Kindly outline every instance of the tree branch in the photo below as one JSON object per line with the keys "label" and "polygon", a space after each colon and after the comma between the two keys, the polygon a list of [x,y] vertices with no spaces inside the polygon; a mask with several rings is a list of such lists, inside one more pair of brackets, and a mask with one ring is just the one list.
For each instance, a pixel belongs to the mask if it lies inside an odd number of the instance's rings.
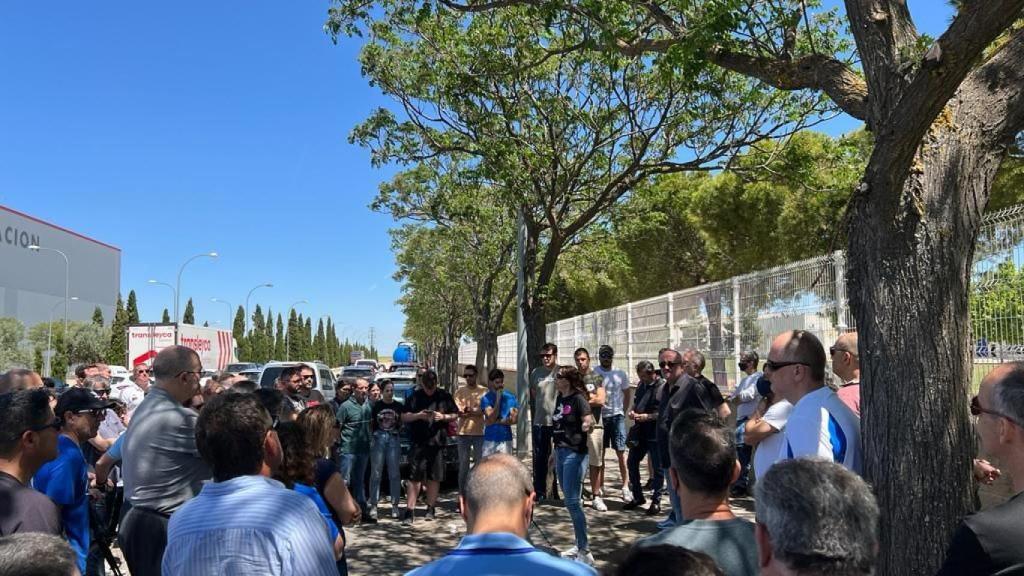
{"label": "tree branch", "polygon": [[905,84],[901,69],[901,60],[911,57],[913,47],[917,41],[918,35],[906,5],[906,0],[845,0],[847,16],[865,74],[868,90],[872,95],[871,109],[873,114],[871,120],[876,121],[884,117],[883,111],[892,110],[892,100],[902,93],[901,87]]}
{"label": "tree branch", "polygon": [[1014,32],[1003,46],[987,63],[975,70],[965,82],[958,97],[963,101],[972,105],[968,113],[979,118],[979,125],[998,142],[1007,143],[1012,142],[1016,135],[1024,129],[1024,28]]}

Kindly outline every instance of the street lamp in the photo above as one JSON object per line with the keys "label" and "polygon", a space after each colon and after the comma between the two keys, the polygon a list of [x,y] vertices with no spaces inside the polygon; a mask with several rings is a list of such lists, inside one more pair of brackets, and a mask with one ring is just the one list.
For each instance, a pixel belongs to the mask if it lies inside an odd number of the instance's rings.
{"label": "street lamp", "polygon": [[[52,377],[52,358],[53,354],[52,345],[52,315],[57,306],[62,301],[58,301],[51,308],[49,315],[47,345],[47,350],[46,373],[47,377]],[[67,325],[65,322],[65,328],[64,337],[66,342],[68,337],[67,330]],[[71,297],[70,300],[75,301],[79,299],[78,297]]]}
{"label": "street lamp", "polygon": [[146,283],[153,285],[159,285],[167,287],[172,291],[172,297],[174,302],[177,303],[177,292],[174,286],[168,283],[158,281],[154,279],[149,279]]}
{"label": "street lamp", "polygon": [[68,256],[62,251],[54,248],[44,247],[35,244],[28,246],[28,249],[38,253],[40,251],[52,251],[62,256],[65,261],[65,271],[64,324],[64,334],[67,335],[68,331],[68,303],[70,299],[69,293],[70,279],[70,269]]}
{"label": "street lamp", "polygon": [[[307,300],[303,299],[295,302],[289,306],[288,312],[287,316],[290,323],[290,318],[292,311],[297,305],[302,304],[308,304]],[[286,361],[290,361],[290,349],[289,345],[290,329],[290,325],[289,328],[286,332]]]}
{"label": "street lamp", "polygon": [[252,293],[256,290],[263,287],[272,288],[274,284],[270,283],[265,283],[256,286],[251,289],[248,293],[246,297],[245,304],[245,333],[248,334],[249,322],[249,316],[248,311],[249,299]]}
{"label": "street lamp", "polygon": [[222,303],[226,305],[229,311],[228,322],[230,324],[232,324],[234,310],[230,303],[225,300],[214,297],[210,299],[211,302]]}
{"label": "street lamp", "polygon": [[217,252],[210,252],[208,253],[198,254],[190,258],[183,263],[179,269],[177,280],[177,286],[175,292],[175,322],[180,322],[181,318],[179,314],[180,304],[180,284],[183,271],[187,264],[199,258],[206,257],[213,258],[217,258],[218,256]]}

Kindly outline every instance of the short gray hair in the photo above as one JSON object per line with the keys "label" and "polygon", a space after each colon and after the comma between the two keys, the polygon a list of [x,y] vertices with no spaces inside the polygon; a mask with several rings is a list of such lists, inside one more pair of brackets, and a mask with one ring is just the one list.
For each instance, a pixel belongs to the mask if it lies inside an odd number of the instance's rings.
{"label": "short gray hair", "polygon": [[41,533],[16,533],[0,539],[0,576],[70,576],[76,573],[77,564],[75,556],[67,542],[57,536]]}
{"label": "short gray hair", "polygon": [[168,347],[159,352],[155,358],[152,366],[154,377],[158,380],[167,380],[192,369],[192,359],[198,360],[198,355],[193,349],[183,346],[176,345]]}
{"label": "short gray hair", "polygon": [[992,397],[993,409],[1004,414],[1020,426],[1024,427],[1024,362],[1009,362],[1000,367],[1005,373],[993,386]]}
{"label": "short gray hair", "polygon": [[486,457],[473,467],[466,482],[464,493],[465,504],[470,514],[475,516],[490,509],[515,507],[521,504],[524,498],[533,492],[532,480],[524,465],[513,456],[499,453]]}
{"label": "short gray hair", "polygon": [[790,459],[774,464],[756,486],[756,519],[769,533],[773,555],[798,574],[869,575],[873,573],[876,557],[879,510],[875,498],[867,484],[858,476],[840,465],[828,461],[808,459]]}

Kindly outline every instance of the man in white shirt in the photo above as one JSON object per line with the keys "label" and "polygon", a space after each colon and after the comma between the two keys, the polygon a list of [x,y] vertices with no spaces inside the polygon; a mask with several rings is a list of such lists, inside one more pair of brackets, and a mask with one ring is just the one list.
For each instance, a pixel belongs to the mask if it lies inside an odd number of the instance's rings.
{"label": "man in white shirt", "polygon": [[730,495],[734,497],[746,496],[748,492],[748,480],[753,446],[745,441],[744,432],[746,423],[754,412],[760,399],[757,389],[757,382],[762,374],[758,369],[759,358],[756,351],[750,350],[742,353],[739,358],[738,367],[744,375],[737,386],[732,398],[736,406],[737,454],[741,469],[739,477],[735,484],[731,487]]}
{"label": "man in white shirt", "polygon": [[[623,503],[633,502],[633,495],[628,486],[628,474],[626,464],[626,433],[625,414],[627,409],[631,407],[633,389],[630,380],[623,370],[613,369],[614,349],[608,345],[602,345],[599,349],[599,366],[593,371],[602,377],[606,396],[605,405],[601,408],[604,425],[603,446],[606,450],[610,446],[615,450],[620,472],[620,477],[623,481],[622,490]],[[597,485],[603,487],[604,483],[604,466],[596,469],[598,478]]]}
{"label": "man in white shirt", "polygon": [[824,348],[818,338],[808,331],[795,330],[782,333],[774,339],[764,368],[765,376],[771,380],[773,390],[795,406],[783,431],[784,440],[779,459],[807,457],[823,458],[837,463],[857,473],[861,473],[860,428],[859,419],[849,407],[841,401],[834,391],[824,385],[826,365]]}
{"label": "man in white shirt", "polygon": [[130,377],[117,383],[112,386],[110,398],[124,403],[128,409],[129,419],[144,398],[149,389],[151,372],[151,368],[146,364],[139,364],[134,367]]}
{"label": "man in white shirt", "polygon": [[179,508],[169,519],[168,543],[162,559],[161,573],[165,576],[220,576],[224,574],[307,575],[335,576],[338,572],[327,525],[312,500],[300,493],[288,489],[269,477],[283,462],[282,449],[270,416],[253,394],[223,394],[212,397],[206,404],[196,423],[196,444],[201,455],[213,471],[213,481],[205,484],[199,494]]}

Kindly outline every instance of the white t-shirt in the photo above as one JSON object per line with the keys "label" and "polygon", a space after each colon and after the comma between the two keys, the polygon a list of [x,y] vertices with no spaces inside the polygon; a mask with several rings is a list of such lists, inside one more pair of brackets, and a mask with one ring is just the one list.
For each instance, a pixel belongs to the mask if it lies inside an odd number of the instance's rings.
{"label": "white t-shirt", "polygon": [[736,411],[737,421],[745,418],[749,418],[756,408],[761,398],[757,391],[757,381],[762,376],[762,372],[758,371],[752,374],[745,376],[737,387],[733,397],[736,402]]}
{"label": "white t-shirt", "polygon": [[603,378],[603,384],[606,394],[606,400],[602,410],[602,417],[620,415],[624,415],[624,392],[632,386],[624,371],[615,369],[605,371],[602,367],[598,366],[592,370]]}
{"label": "white t-shirt", "polygon": [[110,398],[118,400],[126,404],[129,415],[132,414],[145,397],[143,389],[127,378],[111,386]]}
{"label": "white t-shirt", "polygon": [[758,479],[762,478],[771,466],[779,460],[781,448],[784,444],[784,431],[788,420],[793,408],[792,404],[785,400],[780,400],[768,408],[762,419],[778,432],[772,434],[765,438],[757,445],[753,459],[755,474]]}
{"label": "white t-shirt", "polygon": [[852,410],[841,401],[833,390],[827,387],[822,387],[802,397],[794,407],[784,431],[785,441],[780,449],[780,459],[807,457],[816,457],[834,461],[859,474],[862,470],[860,447],[860,428],[859,419]]}

